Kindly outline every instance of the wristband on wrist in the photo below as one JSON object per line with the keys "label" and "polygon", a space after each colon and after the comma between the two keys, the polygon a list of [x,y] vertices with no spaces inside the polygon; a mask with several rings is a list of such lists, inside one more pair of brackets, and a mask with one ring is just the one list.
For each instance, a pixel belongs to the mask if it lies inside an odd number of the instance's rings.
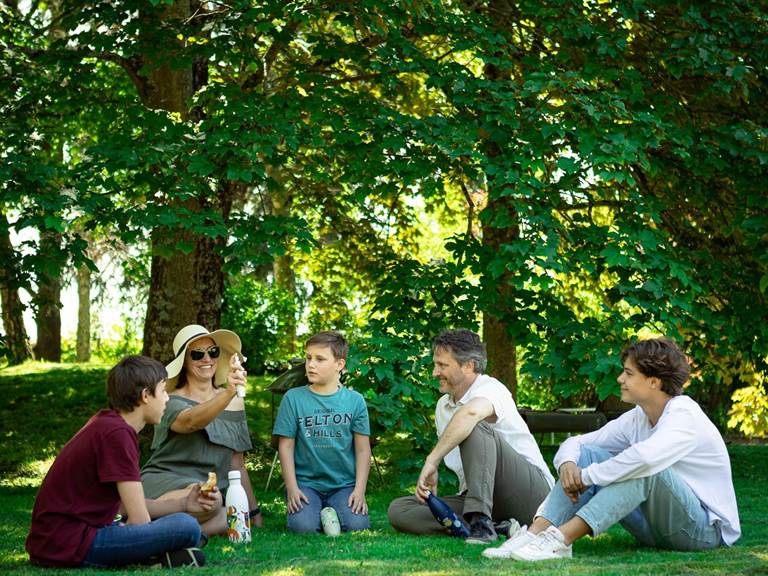
{"label": "wristband on wrist", "polygon": [[249,511],[249,519],[252,519],[260,514],[261,514],[261,510],[260,506],[256,506],[255,508]]}

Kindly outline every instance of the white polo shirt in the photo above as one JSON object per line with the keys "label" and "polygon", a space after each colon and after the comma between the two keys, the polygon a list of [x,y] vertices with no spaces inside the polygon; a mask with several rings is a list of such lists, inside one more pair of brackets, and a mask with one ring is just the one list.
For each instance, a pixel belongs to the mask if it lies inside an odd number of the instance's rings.
{"label": "white polo shirt", "polygon": [[[554,479],[548,468],[534,439],[517,409],[511,393],[500,381],[485,374],[480,374],[460,400],[454,403],[449,393],[444,395],[438,400],[435,415],[436,428],[438,437],[442,435],[453,416],[461,407],[475,398],[484,398],[491,402],[497,419],[495,423],[489,423],[509,446],[533,465],[542,471],[550,487],[554,486]],[[467,489],[458,445],[443,458],[447,467],[456,473],[459,479],[461,492]]]}

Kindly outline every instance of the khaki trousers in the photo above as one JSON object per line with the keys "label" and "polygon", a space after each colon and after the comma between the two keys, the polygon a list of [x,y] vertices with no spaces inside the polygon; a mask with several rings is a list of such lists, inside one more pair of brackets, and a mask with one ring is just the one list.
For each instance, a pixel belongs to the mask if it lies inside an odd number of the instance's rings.
{"label": "khaki trousers", "polygon": [[[546,478],[538,468],[512,449],[489,424],[481,421],[459,447],[467,486],[465,494],[441,497],[459,516],[480,512],[492,518],[494,523],[515,518],[521,525],[530,524],[539,506],[550,491]],[[444,528],[435,520],[427,506],[419,502],[415,496],[397,498],[390,505],[388,511],[389,521],[396,530],[416,534],[444,534]]]}

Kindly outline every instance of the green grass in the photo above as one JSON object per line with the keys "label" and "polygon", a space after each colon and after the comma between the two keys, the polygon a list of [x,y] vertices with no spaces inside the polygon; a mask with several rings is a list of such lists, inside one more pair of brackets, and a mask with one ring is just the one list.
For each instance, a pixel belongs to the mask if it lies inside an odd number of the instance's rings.
{"label": "green grass", "polygon": [[[669,574],[768,575],[768,507],[762,494],[768,473],[768,446],[731,445],[730,449],[744,536],[733,548],[701,553],[678,553],[641,548],[619,527],[595,539],[584,539],[576,543],[573,560],[531,565],[486,560],[478,555],[481,549],[447,537],[416,537],[395,533],[389,526],[385,515],[389,501],[404,493],[396,464],[410,448],[389,440],[376,447],[376,455],[383,467],[383,483],[372,469],[369,499],[372,530],[331,539],[318,535],[289,535],[284,529],[285,507],[275,481],[267,494],[263,490],[273,453],[268,443],[271,420],[271,394],[254,390],[247,397],[250,422],[256,448],[247,459],[254,487],[265,509],[265,528],[254,532],[252,544],[238,547],[221,538],[213,538],[206,549],[209,565],[195,573],[233,576],[239,574],[295,575],[374,574],[412,574],[422,576],[442,574],[622,575],[631,574],[665,575]],[[0,408],[0,574],[39,574],[52,572],[29,566],[24,547],[35,493],[50,462],[64,442],[104,403],[104,382],[107,366],[94,365],[78,366],[36,364],[0,371],[0,388],[3,398]],[[87,571],[88,574],[126,574],[149,569],[134,569],[122,571]],[[268,383],[267,378],[255,379],[254,388],[263,389]],[[75,570],[57,570],[56,574],[83,573]],[[545,456],[551,460],[552,450],[547,448]]]}

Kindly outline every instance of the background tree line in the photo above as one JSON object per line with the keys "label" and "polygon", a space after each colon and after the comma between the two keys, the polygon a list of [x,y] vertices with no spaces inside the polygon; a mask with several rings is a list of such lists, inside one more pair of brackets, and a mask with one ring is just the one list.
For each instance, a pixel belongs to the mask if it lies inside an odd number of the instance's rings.
{"label": "background tree line", "polygon": [[[638,332],[666,333],[683,342],[696,364],[691,392],[722,424],[736,389],[747,389],[733,413],[742,425],[766,430],[765,409],[755,425],[755,405],[765,401],[768,265],[766,11],[762,4],[744,1],[494,1],[216,2],[183,1],[17,2],[0,2],[1,91],[0,165],[2,274],[0,284],[7,354],[13,363],[30,357],[18,289],[32,293],[38,331],[36,356],[57,361],[61,354],[59,298],[67,274],[78,279],[83,307],[99,279],[100,256],[109,252],[146,299],[142,352],[166,361],[175,331],[187,323],[238,328],[250,343],[253,370],[296,353],[297,332],[332,327],[346,330],[355,340],[352,380],[365,393],[381,427],[413,432],[424,427],[436,397],[429,376],[429,338],[447,325],[481,329],[489,347],[490,369],[527,403],[545,406],[595,403],[614,392],[618,350]],[[88,318],[83,310],[82,358],[86,357]]]}

